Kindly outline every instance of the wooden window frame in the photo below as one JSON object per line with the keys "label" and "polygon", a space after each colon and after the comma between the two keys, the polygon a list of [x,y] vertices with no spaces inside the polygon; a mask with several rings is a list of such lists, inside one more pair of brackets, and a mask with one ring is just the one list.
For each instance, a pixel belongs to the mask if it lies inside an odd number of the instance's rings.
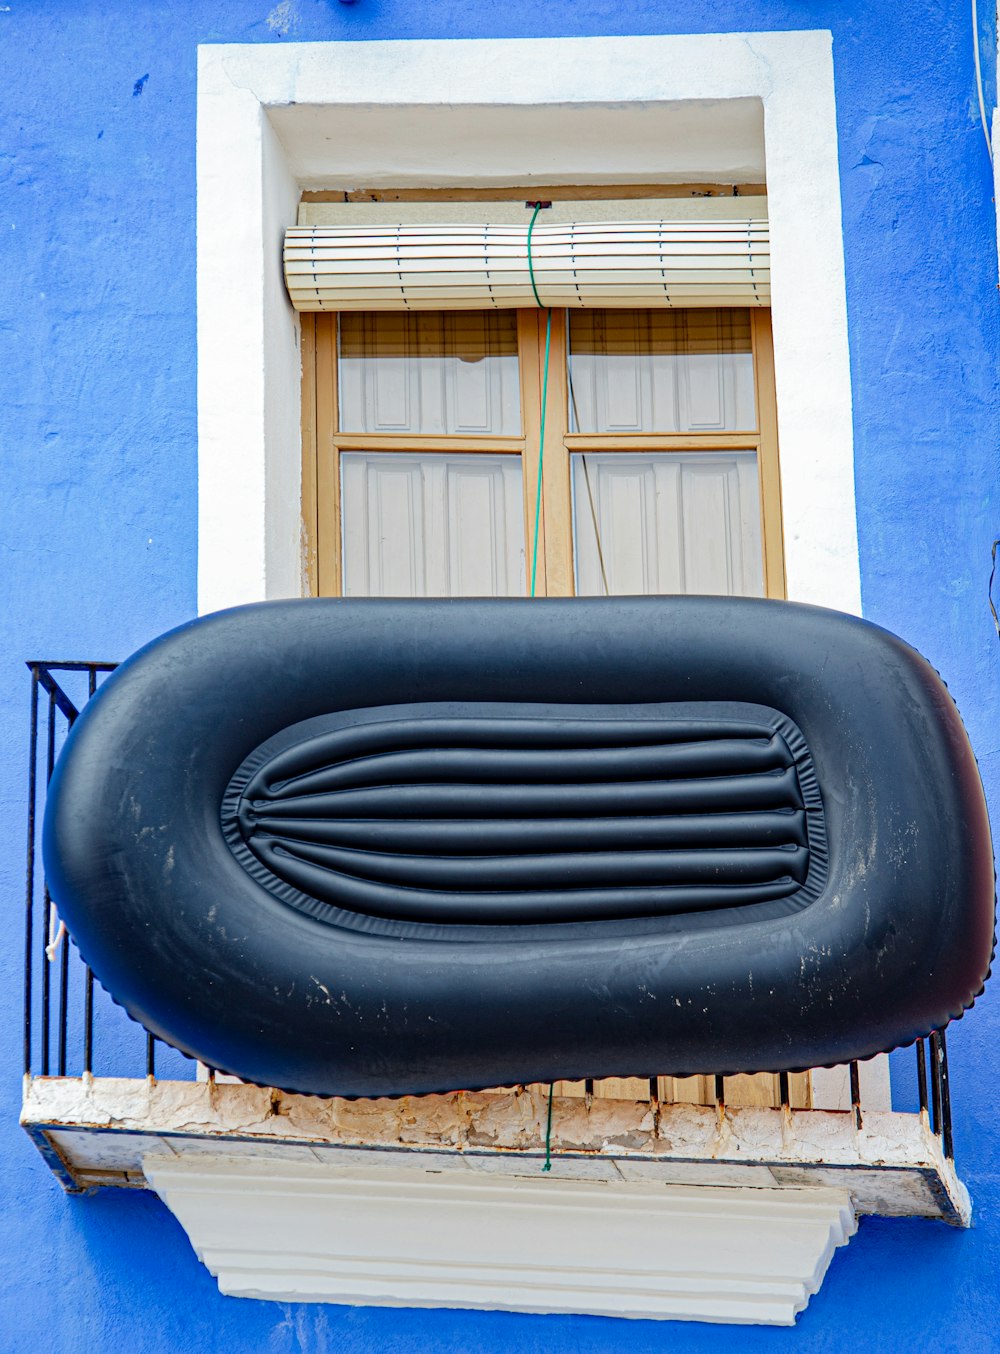
{"label": "wooden window frame", "polygon": [[[304,570],[308,595],[339,596],[342,592],[342,554],[340,500],[340,456],[343,451],[361,451],[513,454],[521,456],[527,572],[530,576],[541,430],[540,423],[547,311],[519,309],[516,319],[522,419],[521,436],[496,436],[342,433],[338,429],[337,315],[333,313],[302,314],[302,519]],[[572,433],[568,427],[567,311],[552,311],[536,596],[575,596],[575,579],[570,457],[577,452],[611,453],[752,451],[757,459],[765,596],[786,597],[773,350],[769,309],[750,310],[757,429],[731,432],[621,433]]]}

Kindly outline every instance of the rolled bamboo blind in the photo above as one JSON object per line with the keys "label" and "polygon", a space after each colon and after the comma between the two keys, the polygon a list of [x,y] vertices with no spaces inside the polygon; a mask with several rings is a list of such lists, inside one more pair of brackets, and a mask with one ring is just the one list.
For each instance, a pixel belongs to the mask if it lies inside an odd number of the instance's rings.
{"label": "rolled bamboo blind", "polygon": [[[536,306],[528,260],[528,225],[420,225],[292,227],[286,231],[284,251],[285,281],[294,307],[301,311],[439,310],[528,308]],[[769,224],[760,218],[726,221],[662,221],[536,225],[531,237],[531,260],[539,298],[546,307],[674,307],[769,306]]]}

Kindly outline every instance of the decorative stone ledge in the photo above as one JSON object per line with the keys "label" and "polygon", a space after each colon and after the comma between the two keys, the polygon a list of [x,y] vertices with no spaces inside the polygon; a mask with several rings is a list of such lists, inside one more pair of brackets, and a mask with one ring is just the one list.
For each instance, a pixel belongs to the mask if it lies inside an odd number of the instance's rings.
{"label": "decorative stone ledge", "polygon": [[21,1122],[63,1184],[71,1192],[108,1186],[155,1189],[178,1217],[225,1293],[279,1299],[391,1305],[433,1305],[788,1324],[818,1288],[836,1248],[851,1236],[859,1213],[936,1218],[961,1227],[970,1224],[969,1196],[923,1117],[867,1110],[858,1126],[852,1112],[711,1107],[558,1097],[553,1104],[551,1172],[543,1173],[547,1093],[543,1088],[353,1102],[297,1096],[241,1084],[120,1079],[26,1078]]}
{"label": "decorative stone ledge", "polygon": [[[419,1153],[431,1170],[447,1160],[480,1173],[535,1176],[543,1161],[547,1096],[541,1089],[355,1101],[297,1096],[241,1084],[105,1078],[26,1078],[21,1121],[68,1189],[86,1189],[104,1185],[144,1187],[143,1158],[150,1154],[266,1155],[275,1160],[377,1159],[388,1165],[408,1162]],[[670,1184],[846,1187],[856,1213],[939,1218],[956,1225],[968,1225],[971,1210],[967,1193],[924,1120],[916,1114],[866,1111],[859,1129],[851,1112],[726,1109],[672,1103],[655,1109],[645,1102],[556,1097],[553,1108],[553,1178],[656,1181]]]}

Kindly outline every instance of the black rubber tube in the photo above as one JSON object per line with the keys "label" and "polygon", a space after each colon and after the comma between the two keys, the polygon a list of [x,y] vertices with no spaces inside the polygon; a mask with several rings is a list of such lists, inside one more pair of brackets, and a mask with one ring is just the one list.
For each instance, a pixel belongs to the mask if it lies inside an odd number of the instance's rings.
{"label": "black rubber tube", "polygon": [[[555,601],[323,601],[267,603],[207,617],[161,638],[121,666],[76,721],[50,786],[43,847],[52,892],[84,956],[112,995],[157,1035],[212,1066],[258,1083],[322,1094],[389,1095],[569,1078],[790,1071],[866,1058],[943,1027],[972,1003],[987,976],[993,948],[994,861],[976,764],[950,696],[931,667],[901,640],[855,618],[792,604],[721,598],[616,598]],[[310,793],[335,764],[370,772],[378,760],[418,778]],[[284,851],[283,876],[260,857]],[[414,887],[422,871],[440,887]]]}

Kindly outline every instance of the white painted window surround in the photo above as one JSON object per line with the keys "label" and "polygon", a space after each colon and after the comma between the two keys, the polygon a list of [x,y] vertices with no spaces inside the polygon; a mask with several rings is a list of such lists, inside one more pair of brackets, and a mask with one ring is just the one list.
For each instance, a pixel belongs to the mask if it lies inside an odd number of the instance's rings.
{"label": "white painted window surround", "polygon": [[772,254],[771,281],[786,564],[790,597],[857,613],[860,607],[849,370],[831,33],[820,31],[608,38],[221,45],[199,48],[198,102],[199,608],[203,610],[301,592],[299,330],[281,279],[281,241],[303,187],[536,182],[755,181],[766,173]]}

